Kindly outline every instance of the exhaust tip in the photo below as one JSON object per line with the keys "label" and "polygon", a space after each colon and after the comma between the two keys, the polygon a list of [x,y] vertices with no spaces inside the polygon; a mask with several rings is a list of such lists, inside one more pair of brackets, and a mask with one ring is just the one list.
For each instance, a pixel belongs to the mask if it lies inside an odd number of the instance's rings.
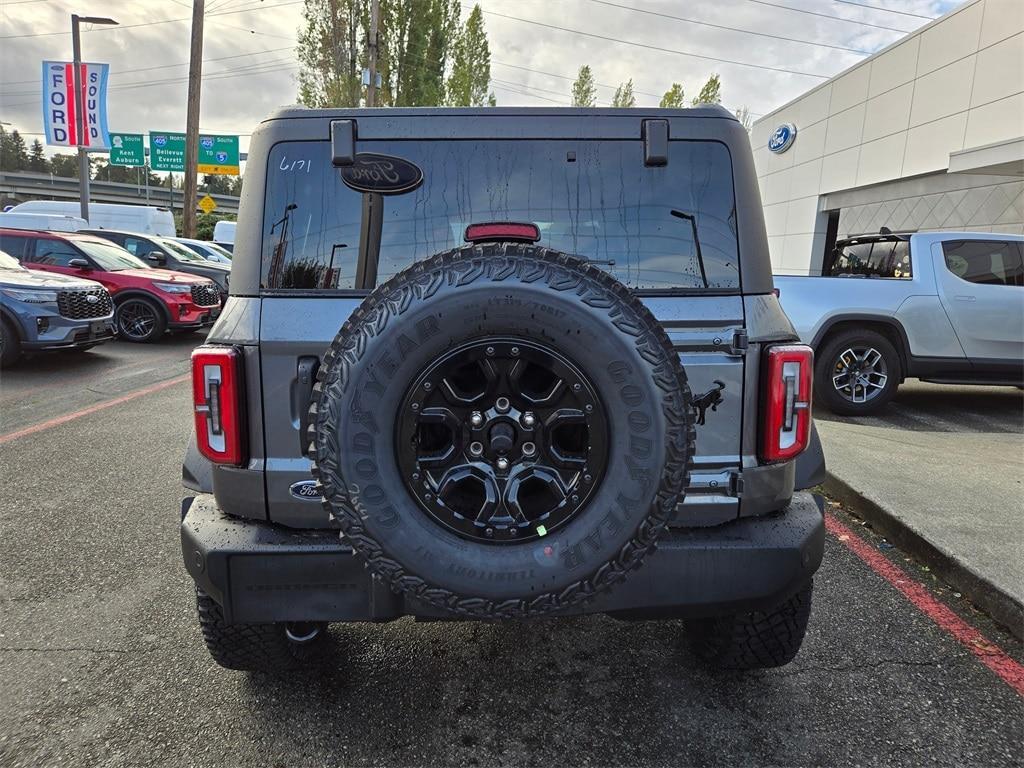
{"label": "exhaust tip", "polygon": [[320,634],[323,628],[320,624],[305,622],[290,622],[285,625],[285,634],[289,641],[297,645],[304,645],[309,643],[316,639]]}

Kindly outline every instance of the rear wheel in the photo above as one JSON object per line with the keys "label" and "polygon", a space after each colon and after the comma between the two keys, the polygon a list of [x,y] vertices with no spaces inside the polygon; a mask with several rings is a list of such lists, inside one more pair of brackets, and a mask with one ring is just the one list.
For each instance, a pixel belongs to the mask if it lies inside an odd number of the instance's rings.
{"label": "rear wheel", "polygon": [[19,337],[16,331],[6,319],[0,319],[0,367],[8,367],[14,364],[19,358],[21,354],[21,346]]}
{"label": "rear wheel", "polygon": [[324,626],[317,623],[228,624],[224,620],[220,606],[208,595],[197,588],[197,606],[200,625],[208,651],[219,665],[229,669],[245,671],[258,671],[272,673],[286,671],[312,659],[323,644]]}
{"label": "rear wheel", "polygon": [[902,375],[899,354],[891,342],[880,333],[867,329],[850,329],[839,333],[825,342],[816,355],[816,372],[815,393],[823,404],[834,413],[844,415],[864,415],[876,412],[889,402],[895,394]]}
{"label": "rear wheel", "polygon": [[162,337],[166,329],[167,322],[163,312],[153,301],[141,298],[128,298],[118,303],[115,314],[115,319],[118,336],[128,341],[138,343],[146,343],[154,341]]}
{"label": "rear wheel", "polygon": [[808,583],[802,590],[774,609],[767,611],[696,620],[690,620],[685,623],[687,638],[694,653],[709,664],[720,668],[745,670],[783,666],[793,660],[799,651],[806,633],[811,606],[812,584]]}

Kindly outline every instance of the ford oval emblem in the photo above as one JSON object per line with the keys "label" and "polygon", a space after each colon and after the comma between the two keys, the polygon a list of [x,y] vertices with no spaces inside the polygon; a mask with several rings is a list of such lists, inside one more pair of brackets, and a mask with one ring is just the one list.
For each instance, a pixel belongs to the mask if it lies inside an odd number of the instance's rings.
{"label": "ford oval emblem", "polygon": [[291,495],[296,498],[304,500],[319,500],[321,497],[317,487],[317,481],[311,479],[297,482],[292,484],[289,489]]}
{"label": "ford oval emblem", "polygon": [[791,123],[785,123],[777,127],[769,139],[768,144],[769,150],[774,153],[782,153],[789,149],[795,141],[797,130],[796,126]]}
{"label": "ford oval emblem", "polygon": [[88,294],[85,298],[87,303],[94,304],[100,301],[99,295],[92,294]]}
{"label": "ford oval emblem", "polygon": [[343,182],[352,189],[363,192],[378,193],[386,195],[402,194],[413,190],[422,183],[423,174],[420,168],[414,164],[401,158],[381,154],[367,153],[360,153],[355,155],[353,164],[340,169]]}

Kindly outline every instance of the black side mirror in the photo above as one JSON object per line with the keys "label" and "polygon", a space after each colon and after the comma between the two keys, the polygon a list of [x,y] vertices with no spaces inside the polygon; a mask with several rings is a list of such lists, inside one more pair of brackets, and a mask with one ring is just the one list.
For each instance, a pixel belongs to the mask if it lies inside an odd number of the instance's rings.
{"label": "black side mirror", "polygon": [[166,265],[166,256],[161,251],[153,250],[146,254],[145,259],[158,265]]}
{"label": "black side mirror", "polygon": [[91,270],[91,265],[86,259],[82,258],[73,258],[68,261],[68,266],[71,267],[88,270]]}

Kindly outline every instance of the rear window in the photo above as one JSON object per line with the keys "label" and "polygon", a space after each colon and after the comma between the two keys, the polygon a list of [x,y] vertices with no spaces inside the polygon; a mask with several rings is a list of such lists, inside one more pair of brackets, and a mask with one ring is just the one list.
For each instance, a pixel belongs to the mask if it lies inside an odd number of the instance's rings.
{"label": "rear window", "polygon": [[738,290],[740,286],[731,162],[727,148],[721,143],[671,141],[667,166],[645,167],[640,141],[493,141],[359,141],[359,151],[395,156],[417,165],[423,173],[423,184],[409,192],[392,196],[357,192],[344,184],[338,169],[332,167],[328,142],[291,142],[274,145],[269,158],[262,245],[264,289],[361,289],[360,256],[377,263],[377,284],[417,261],[462,244],[468,224],[498,221],[535,223],[541,231],[541,245],[590,259],[632,288]]}
{"label": "rear window", "polygon": [[837,244],[832,260],[832,264],[828,276],[860,276],[882,278],[909,279],[912,275],[910,248],[909,241],[901,239],[888,239],[862,242],[841,242]]}

